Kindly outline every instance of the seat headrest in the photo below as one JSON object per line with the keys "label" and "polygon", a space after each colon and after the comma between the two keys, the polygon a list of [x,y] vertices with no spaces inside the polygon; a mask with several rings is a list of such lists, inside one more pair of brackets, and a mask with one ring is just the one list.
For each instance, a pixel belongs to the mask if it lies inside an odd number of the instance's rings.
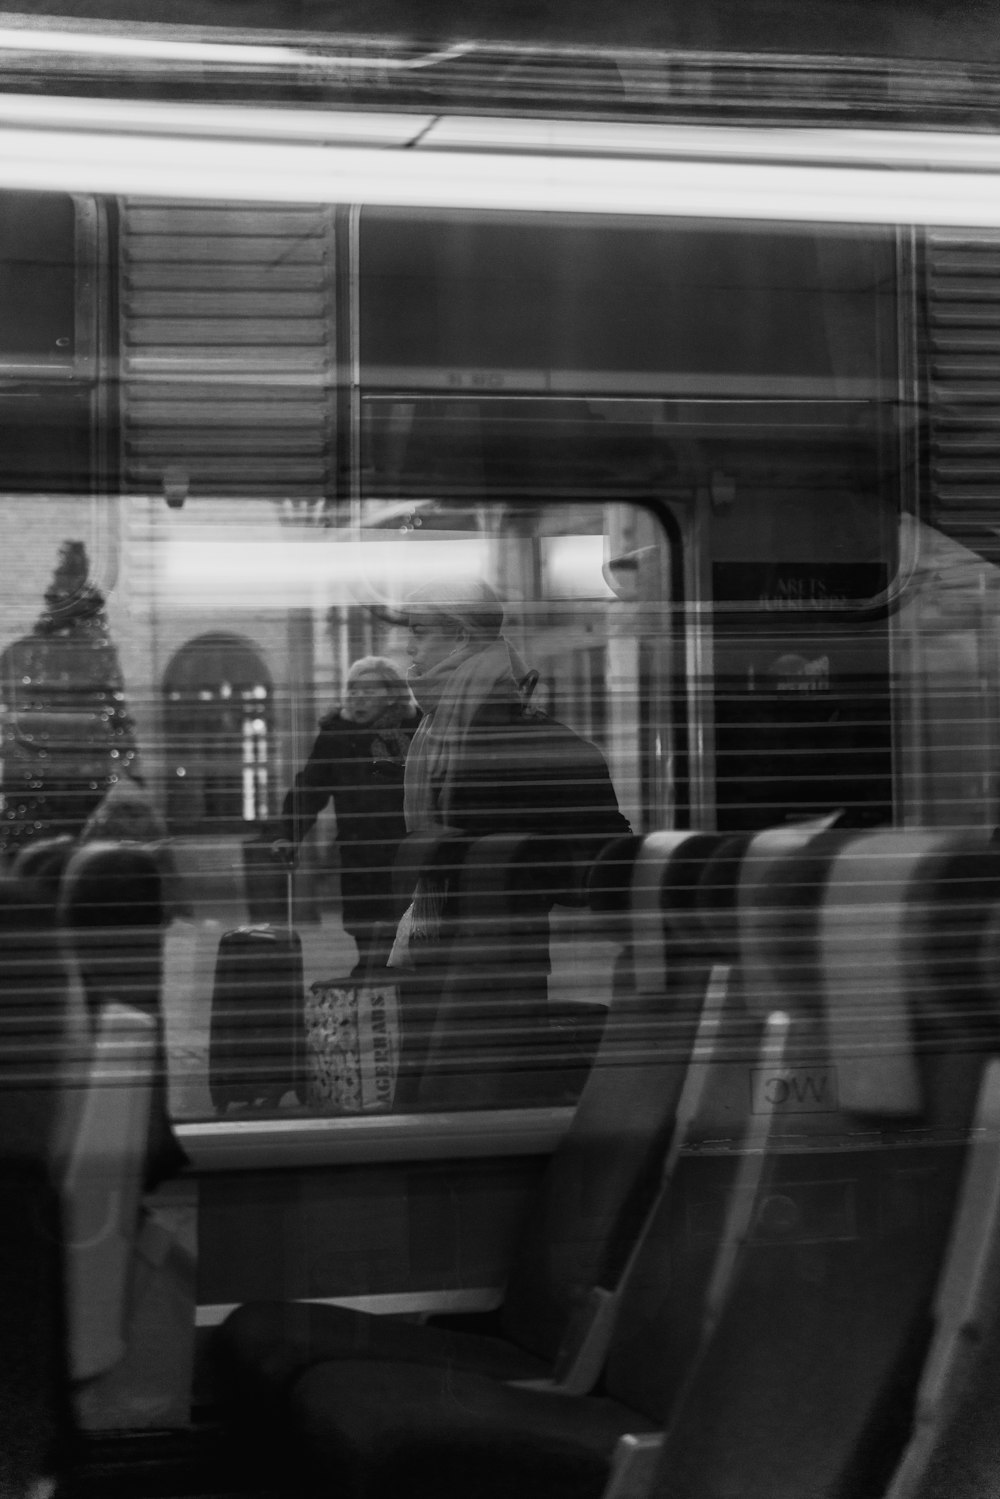
{"label": "seat headrest", "polygon": [[698,835],[689,830],[667,830],[651,833],[644,838],[637,852],[631,879],[631,905],[633,960],[636,988],[639,994],[664,995],[667,981],[665,939],[662,899],[663,883],[666,868],[679,849]]}
{"label": "seat headrest", "polygon": [[166,922],[160,871],[154,854],[142,846],[94,842],[78,848],[69,859],[63,877],[59,911],[66,926],[75,931],[97,928],[160,927]]}
{"label": "seat headrest", "polygon": [[395,856],[393,870],[394,887],[398,895],[410,896],[418,877],[423,873],[432,869],[442,874],[452,873],[460,867],[469,846],[469,840],[456,830],[439,829],[408,834],[401,842]]}
{"label": "seat headrest", "polygon": [[[525,903],[537,911],[537,898],[541,895],[551,897],[558,882],[557,866],[552,863],[552,849],[547,839],[531,833],[501,833],[486,835],[463,845],[457,852],[462,861],[457,882],[463,920],[467,923],[471,919],[485,920],[489,927],[505,915],[514,916]],[[440,852],[434,868],[442,869],[442,858]],[[467,924],[463,935],[471,934]]]}
{"label": "seat headrest", "polygon": [[857,1114],[900,1115],[919,1113],[923,1106],[912,1025],[916,1002],[928,979],[918,933],[935,902],[922,899],[920,874],[928,863],[981,841],[972,836],[921,828],[860,833],[833,858],[820,913],[820,942],[826,1025],[831,1055],[837,1068],[841,1106]]}
{"label": "seat headrest", "polygon": [[777,1007],[789,1014],[819,1013],[822,1006],[819,942],[819,910],[833,857],[860,834],[846,830],[818,831],[807,825],[790,825],[755,834],[741,864],[737,897],[743,999],[748,1011],[762,1021]]}
{"label": "seat headrest", "polygon": [[75,846],[75,839],[69,833],[30,842],[17,854],[13,867],[15,877],[36,880],[45,885],[55,897],[58,892],[64,871]]}
{"label": "seat headrest", "polygon": [[910,891],[910,923],[917,974],[913,990],[913,1006],[918,1022],[959,1041],[978,1036],[995,1041],[1000,1008],[995,961],[994,934],[1000,915],[1000,847],[986,843],[971,845],[965,836],[927,854],[916,869]]}
{"label": "seat headrest", "polygon": [[705,936],[699,896],[700,884],[706,865],[727,836],[716,832],[694,834],[677,847],[664,867],[661,888],[661,904],[666,934],[671,942],[703,951]]}
{"label": "seat headrest", "polygon": [[18,934],[51,929],[55,922],[55,904],[48,885],[43,880],[35,880],[16,872],[0,875],[0,936],[16,938]]}
{"label": "seat headrest", "polygon": [[725,835],[706,859],[698,884],[697,909],[709,949],[719,961],[733,961],[738,951],[737,897],[742,859],[754,836],[749,833]]}
{"label": "seat headrest", "polygon": [[593,910],[602,914],[624,916],[630,909],[631,882],[636,858],[643,841],[640,836],[626,835],[612,840],[603,847],[596,859],[587,880],[588,902]]}
{"label": "seat headrest", "polygon": [[[66,969],[57,936],[53,896],[45,885],[7,875],[0,877],[0,1082],[4,1088],[16,1083],[36,1088],[55,1079],[63,1059],[68,997]],[[11,1120],[5,1122],[5,1150],[10,1144]]]}

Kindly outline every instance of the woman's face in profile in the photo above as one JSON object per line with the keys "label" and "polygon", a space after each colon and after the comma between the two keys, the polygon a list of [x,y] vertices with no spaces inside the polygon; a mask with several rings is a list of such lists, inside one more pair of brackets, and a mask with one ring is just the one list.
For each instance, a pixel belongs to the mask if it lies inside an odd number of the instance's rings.
{"label": "woman's face in profile", "polygon": [[424,673],[440,663],[459,646],[459,633],[453,624],[439,616],[414,616],[410,615],[406,650],[415,672]]}

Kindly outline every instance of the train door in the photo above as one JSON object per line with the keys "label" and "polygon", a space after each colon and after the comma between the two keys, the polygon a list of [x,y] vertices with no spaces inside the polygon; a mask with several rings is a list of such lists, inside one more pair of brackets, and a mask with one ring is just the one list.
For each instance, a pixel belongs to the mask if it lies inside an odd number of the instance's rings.
{"label": "train door", "polygon": [[845,483],[839,488],[828,464],[782,495],[747,482],[736,487],[727,509],[710,513],[714,732],[716,816],[720,830],[746,830],[819,814],[836,814],[846,824],[864,826],[893,820],[891,681],[887,611],[883,603],[892,573],[891,516],[877,497],[859,496]]}
{"label": "train door", "polygon": [[[896,320],[901,250],[891,231],[763,225],[573,221],[555,216],[544,224],[508,215],[365,210],[357,241],[360,505],[414,493],[439,510],[536,505],[534,566],[543,566],[548,530],[570,532],[574,508],[600,500],[608,509],[608,533],[633,526],[637,498],[675,517],[676,541],[661,550],[672,559],[650,593],[617,579],[636,607],[602,663],[609,728],[624,776],[641,788],[630,805],[639,827],[678,822],[738,829],[824,810],[869,823],[891,818],[893,764],[886,600],[896,569],[896,530],[910,464],[896,420],[904,366]],[[527,580],[515,578],[519,597],[540,597],[540,574]],[[517,521],[502,531],[512,546]]]}
{"label": "train door", "polygon": [[[694,821],[726,831],[747,831],[823,813],[860,827],[893,820],[896,748],[892,740],[896,692],[890,635],[900,569],[899,518],[913,503],[914,459],[898,409],[909,359],[895,317],[896,287],[906,267],[904,248],[889,234],[860,231],[809,239],[809,235],[773,239],[774,262],[761,261],[752,237],[729,267],[746,296],[771,306],[768,321],[757,307],[754,341],[737,325],[728,344],[718,323],[707,323],[705,342],[715,342],[715,400],[677,402],[674,427],[677,463],[670,499],[684,529],[688,694],[692,725],[691,796]],[[753,356],[759,371],[755,389],[743,388],[740,369]]]}

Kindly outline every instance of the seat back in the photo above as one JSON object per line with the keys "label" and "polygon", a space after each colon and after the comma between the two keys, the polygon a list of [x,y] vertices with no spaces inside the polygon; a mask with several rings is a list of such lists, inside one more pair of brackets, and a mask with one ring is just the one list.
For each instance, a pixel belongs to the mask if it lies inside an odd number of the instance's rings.
{"label": "seat back", "polygon": [[[935,1291],[932,1311],[934,1334],[917,1393],[914,1429],[887,1493],[887,1499],[927,1499],[946,1493],[958,1499],[989,1491],[1000,1461],[1000,1438],[995,1417],[996,1390],[1000,1369],[1000,1064],[997,1035],[997,996],[1000,971],[1000,891],[996,887],[988,912],[977,898],[978,869],[968,855],[933,860],[924,884],[948,909],[948,920],[927,925],[921,954],[937,981],[923,992],[917,1023],[934,1064],[935,1085],[963,1117],[967,1107],[967,1091],[981,1054],[988,1053],[964,1167],[961,1192],[951,1229],[947,1258]],[[978,957],[978,972],[961,961],[965,953]]]}
{"label": "seat back", "polygon": [[[896,831],[825,836],[776,860],[766,877],[745,885],[741,917],[751,1009],[763,1003],[763,993],[800,984],[807,1001],[794,1019],[786,1068],[750,1084],[780,1101],[758,1207],[717,1327],[675,1407],[654,1492],[717,1499],[736,1491],[750,1499],[790,1499],[801,1494],[805,1476],[814,1499],[882,1493],[907,1428],[955,1197],[983,1054],[975,1055],[949,1026],[947,985],[983,1001],[982,971],[975,944],[958,952],[945,936],[955,908],[941,888],[959,867],[971,926],[983,928],[1000,870],[996,852],[972,837]],[[926,953],[943,942],[949,959],[935,968]],[[819,899],[802,900],[803,884]]]}
{"label": "seat back", "polygon": [[55,904],[64,870],[76,846],[76,841],[70,834],[61,834],[49,838],[37,839],[27,844],[18,852],[13,865],[13,872],[16,878],[32,881],[46,888]]}
{"label": "seat back", "polygon": [[70,857],[62,877],[59,906],[60,919],[78,968],[92,1024],[96,1027],[106,1004],[117,1001],[148,1015],[154,1026],[154,1048],[151,1085],[151,1122],[145,1183],[148,1188],[177,1172],[186,1161],[170,1124],[167,1097],[167,1054],[162,998],[165,915],[160,872],[155,854],[144,846],[94,841],[79,848]]}
{"label": "seat back", "polygon": [[964,1499],[990,1491],[1000,1455],[996,1430],[995,1408],[1000,1356],[1000,1060],[994,1058],[986,1068],[945,1264],[935,1292],[933,1308],[934,1335],[920,1376],[913,1429],[884,1499],[931,1499],[942,1494]]}
{"label": "seat back", "polygon": [[22,1499],[50,1480],[65,1459],[72,1425],[68,1383],[61,1218],[52,1160],[58,1099],[66,1057],[68,1028],[68,991],[55,923],[51,892],[26,880],[0,876],[0,1247],[0,1483],[0,1493]]}
{"label": "seat back", "polygon": [[759,1081],[785,1068],[774,1047],[785,1053],[789,1024],[781,1017],[784,1006],[794,1026],[799,998],[794,992],[775,993],[772,1011],[758,1014],[746,1004],[746,979],[740,959],[738,911],[741,880],[754,839],[749,835],[721,835],[708,848],[700,871],[695,872],[695,899],[692,915],[706,962],[712,960],[706,992],[712,998],[712,1031],[693,1058],[696,1086],[682,1137],[675,1140],[669,1179],[629,1266],[605,1373],[605,1387],[611,1395],[647,1418],[662,1424],[680,1395],[698,1351],[724,1299],[758,1191],[758,1181],[775,1110]]}
{"label": "seat back", "polygon": [[163,938],[165,922],[160,874],[154,855],[142,846],[95,841],[77,848],[67,862],[60,886],[60,916],[73,946],[86,996],[94,1017],[103,1004],[116,997],[150,1014],[162,1034],[161,995]]}
{"label": "seat back", "polygon": [[156,1035],[155,1020],[135,1008],[112,1002],[101,1007],[92,1054],[86,1072],[74,1138],[62,1177],[66,1254],[67,1297],[71,1375],[79,1382],[111,1369],[124,1354],[128,1295],[147,1158]]}
{"label": "seat back", "polygon": [[[691,959],[697,932],[689,911],[687,927],[682,921],[689,887],[696,886],[703,862],[718,842],[714,835],[652,834],[637,847],[631,879],[629,921],[633,945],[634,988],[614,997],[598,1051],[568,1131],[548,1164],[540,1199],[534,1202],[516,1248],[501,1314],[504,1331],[511,1340],[546,1359],[556,1358],[571,1320],[595,1285],[614,1287],[627,1261],[659,1183],[689,1065],[706,993],[708,964]],[[683,860],[683,879],[675,866]]]}
{"label": "seat back", "polygon": [[538,841],[529,834],[501,834],[469,841],[441,838],[432,846],[433,880],[448,891],[441,940],[417,955],[418,973],[435,985],[434,1002],[423,1010],[427,1031],[422,1072],[416,1087],[416,1105],[421,1109],[509,1107],[537,1103],[537,1072],[543,1058],[547,1024],[548,930],[547,908],[537,884],[531,856]]}

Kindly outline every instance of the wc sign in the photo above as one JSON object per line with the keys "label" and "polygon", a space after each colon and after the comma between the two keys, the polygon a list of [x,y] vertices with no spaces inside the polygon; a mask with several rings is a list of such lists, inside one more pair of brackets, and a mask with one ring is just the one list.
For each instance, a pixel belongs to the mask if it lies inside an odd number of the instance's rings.
{"label": "wc sign", "polygon": [[807,1066],[790,1068],[756,1069],[751,1072],[752,1111],[756,1114],[773,1112],[793,1113],[830,1112],[838,1108],[836,1069],[827,1065]]}

